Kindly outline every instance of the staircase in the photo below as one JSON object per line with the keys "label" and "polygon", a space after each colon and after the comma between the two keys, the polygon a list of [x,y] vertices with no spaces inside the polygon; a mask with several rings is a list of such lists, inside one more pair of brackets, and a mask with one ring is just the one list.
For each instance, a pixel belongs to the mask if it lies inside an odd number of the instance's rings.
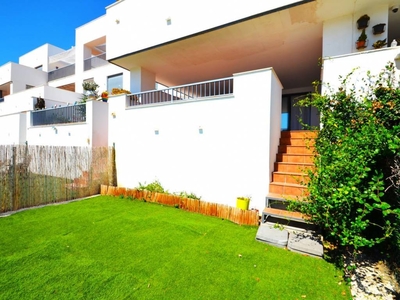
{"label": "staircase", "polygon": [[[266,197],[266,204],[262,214],[261,225],[258,231],[256,239],[279,247],[286,247],[290,250],[299,252],[306,254],[320,257],[323,253],[322,244],[314,234],[312,224],[307,224],[307,217],[298,212],[294,212],[286,210],[286,204],[288,199],[300,201],[309,193],[305,185],[308,179],[307,170],[314,168],[313,162],[314,140],[318,132],[310,131],[300,130],[298,131],[282,131],[271,182],[269,186],[269,193]],[[275,223],[286,226],[285,230],[275,228]],[[303,231],[302,235],[299,235],[298,230]],[[291,231],[287,228],[292,228]]]}
{"label": "staircase", "polygon": [[313,139],[316,135],[316,131],[311,131],[300,130],[298,131],[283,131],[281,134],[280,143],[274,166],[274,170],[272,174],[272,181],[269,186],[269,190],[270,194],[266,197],[272,200],[288,198],[302,200],[300,199],[308,194],[305,185],[308,179],[307,174],[307,170],[313,168],[313,150],[314,150],[312,137]]}

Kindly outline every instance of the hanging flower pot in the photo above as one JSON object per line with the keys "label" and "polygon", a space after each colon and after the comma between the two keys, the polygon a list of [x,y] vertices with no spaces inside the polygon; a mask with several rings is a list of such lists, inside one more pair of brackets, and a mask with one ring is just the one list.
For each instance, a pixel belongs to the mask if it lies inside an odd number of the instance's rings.
{"label": "hanging flower pot", "polygon": [[366,47],[368,43],[367,36],[365,32],[365,29],[363,29],[361,34],[356,42],[356,48],[358,49],[362,49]]}
{"label": "hanging flower pot", "polygon": [[386,39],[382,40],[379,40],[374,43],[373,43],[372,47],[373,45],[374,49],[378,49],[381,48],[387,44]]}
{"label": "hanging flower pot", "polygon": [[378,24],[372,27],[373,29],[373,33],[374,35],[383,33],[385,30],[385,25],[387,24],[383,23],[379,23],[381,24]]}
{"label": "hanging flower pot", "polygon": [[369,16],[365,14],[366,15],[361,16],[357,21],[357,28],[360,29],[364,29],[368,27],[369,22],[370,18]]}
{"label": "hanging flower pot", "polygon": [[356,48],[358,49],[362,49],[366,48],[368,44],[368,40],[364,40],[366,41],[357,41],[356,44]]}

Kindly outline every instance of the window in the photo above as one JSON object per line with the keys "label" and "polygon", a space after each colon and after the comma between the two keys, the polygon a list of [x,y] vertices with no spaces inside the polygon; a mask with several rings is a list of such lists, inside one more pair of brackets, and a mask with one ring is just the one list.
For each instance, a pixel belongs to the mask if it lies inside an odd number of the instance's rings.
{"label": "window", "polygon": [[36,67],[35,68],[35,69],[40,70],[44,69],[43,68],[43,65],[41,65]]}
{"label": "window", "polygon": [[113,88],[117,88],[122,89],[123,87],[123,74],[121,73],[122,74],[111,75],[113,76],[108,76],[107,81],[107,89],[111,94],[111,92]]}

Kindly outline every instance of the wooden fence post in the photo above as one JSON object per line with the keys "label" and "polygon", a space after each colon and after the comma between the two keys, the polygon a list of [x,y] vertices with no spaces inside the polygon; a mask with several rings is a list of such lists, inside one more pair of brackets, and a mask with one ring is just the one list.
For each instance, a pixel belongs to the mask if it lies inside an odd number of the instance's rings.
{"label": "wooden fence post", "polygon": [[11,173],[11,185],[12,183],[11,189],[12,209],[13,210],[17,210],[18,208],[17,189],[16,167],[16,148],[14,145],[12,148],[12,162],[10,167]]}

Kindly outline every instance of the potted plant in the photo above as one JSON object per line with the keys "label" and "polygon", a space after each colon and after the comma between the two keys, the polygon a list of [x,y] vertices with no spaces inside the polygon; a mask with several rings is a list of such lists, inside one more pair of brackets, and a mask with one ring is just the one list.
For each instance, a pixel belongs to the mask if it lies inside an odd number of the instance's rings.
{"label": "potted plant", "polygon": [[373,33],[374,35],[383,33],[385,30],[385,25],[387,24],[383,23],[381,23],[376,25],[375,25],[371,28],[373,28]]}
{"label": "potted plant", "polygon": [[364,29],[368,27],[368,25],[370,18],[366,13],[365,15],[361,16],[357,21],[357,28],[360,29]]}
{"label": "potted plant", "polygon": [[93,81],[84,81],[82,84],[83,89],[84,91],[83,95],[81,99],[81,103],[86,103],[88,99],[89,100],[96,100],[98,97],[98,93],[97,88],[98,90],[99,85]]}
{"label": "potted plant", "polygon": [[377,49],[381,48],[387,44],[386,39],[382,39],[384,40],[379,40],[374,43],[373,42],[373,46],[376,50]]}
{"label": "potted plant", "polygon": [[365,29],[363,29],[361,34],[358,39],[356,43],[356,48],[358,49],[362,49],[366,47],[367,45],[367,36],[365,32]]}
{"label": "potted plant", "polygon": [[251,197],[237,197],[236,203],[236,207],[239,208],[243,210],[248,210],[249,206],[249,203],[251,199]]}
{"label": "potted plant", "polygon": [[108,100],[108,91],[104,91],[101,93],[101,97],[103,102],[107,102]]}

